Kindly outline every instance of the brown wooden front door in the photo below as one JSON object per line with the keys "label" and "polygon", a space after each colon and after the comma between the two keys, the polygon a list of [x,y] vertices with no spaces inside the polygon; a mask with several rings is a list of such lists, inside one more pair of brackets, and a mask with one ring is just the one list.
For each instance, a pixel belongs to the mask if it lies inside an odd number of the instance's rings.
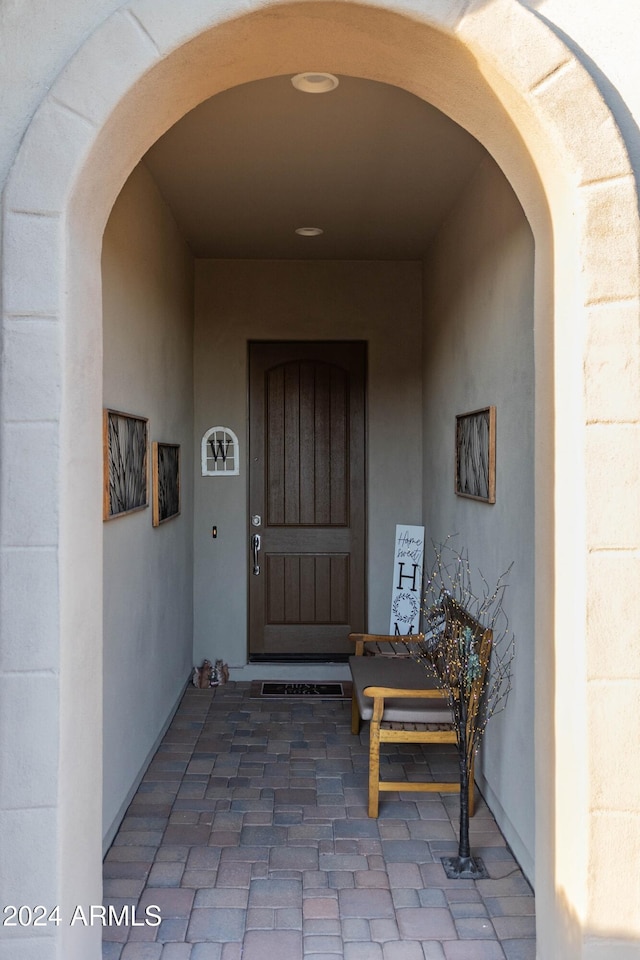
{"label": "brown wooden front door", "polygon": [[250,660],[343,660],[349,653],[348,632],[365,630],[365,392],[366,346],[363,342],[255,342],[249,348],[250,406],[249,550]]}

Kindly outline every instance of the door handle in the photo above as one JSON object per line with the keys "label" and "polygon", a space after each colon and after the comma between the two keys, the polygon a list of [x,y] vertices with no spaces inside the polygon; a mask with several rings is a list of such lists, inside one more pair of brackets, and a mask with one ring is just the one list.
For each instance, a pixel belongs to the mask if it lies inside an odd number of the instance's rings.
{"label": "door handle", "polygon": [[260,573],[259,554],[261,547],[261,535],[256,533],[251,536],[251,543],[253,554],[253,575],[257,577]]}

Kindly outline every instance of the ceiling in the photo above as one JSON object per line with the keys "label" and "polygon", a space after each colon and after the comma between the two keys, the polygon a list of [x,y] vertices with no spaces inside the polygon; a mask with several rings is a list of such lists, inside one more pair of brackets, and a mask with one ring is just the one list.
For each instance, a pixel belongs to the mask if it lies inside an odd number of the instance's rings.
{"label": "ceiling", "polygon": [[[411,94],[393,86],[351,77],[340,77],[338,89],[322,95],[296,91],[287,75],[236,86],[202,103],[173,126],[148,152],[144,159],[196,258],[422,259],[427,244],[486,153],[478,142],[442,113]],[[295,228],[314,225],[325,231],[318,238],[299,237]]]}

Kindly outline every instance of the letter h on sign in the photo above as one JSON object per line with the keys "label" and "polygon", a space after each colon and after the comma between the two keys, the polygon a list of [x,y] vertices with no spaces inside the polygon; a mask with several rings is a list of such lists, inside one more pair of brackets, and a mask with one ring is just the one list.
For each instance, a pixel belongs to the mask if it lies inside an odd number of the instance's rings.
{"label": "letter h on sign", "polygon": [[402,581],[406,579],[410,580],[412,584],[409,589],[413,592],[417,592],[417,588],[416,584],[418,572],[421,569],[417,563],[412,563],[412,573],[408,574],[404,574],[404,562],[398,562],[398,582],[396,588],[398,590],[403,590],[403,585]]}

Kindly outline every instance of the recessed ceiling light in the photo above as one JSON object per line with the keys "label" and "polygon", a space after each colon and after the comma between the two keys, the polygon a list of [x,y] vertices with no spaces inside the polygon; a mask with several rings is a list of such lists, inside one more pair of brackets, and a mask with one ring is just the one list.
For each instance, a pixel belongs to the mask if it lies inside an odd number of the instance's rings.
{"label": "recessed ceiling light", "polygon": [[305,227],[296,228],[295,233],[301,236],[310,237],[314,237],[323,234],[322,228],[310,226]]}
{"label": "recessed ceiling light", "polygon": [[319,72],[304,72],[293,77],[291,81],[294,87],[300,91],[308,93],[324,93],[332,91],[338,86],[339,82],[338,78],[332,74]]}

